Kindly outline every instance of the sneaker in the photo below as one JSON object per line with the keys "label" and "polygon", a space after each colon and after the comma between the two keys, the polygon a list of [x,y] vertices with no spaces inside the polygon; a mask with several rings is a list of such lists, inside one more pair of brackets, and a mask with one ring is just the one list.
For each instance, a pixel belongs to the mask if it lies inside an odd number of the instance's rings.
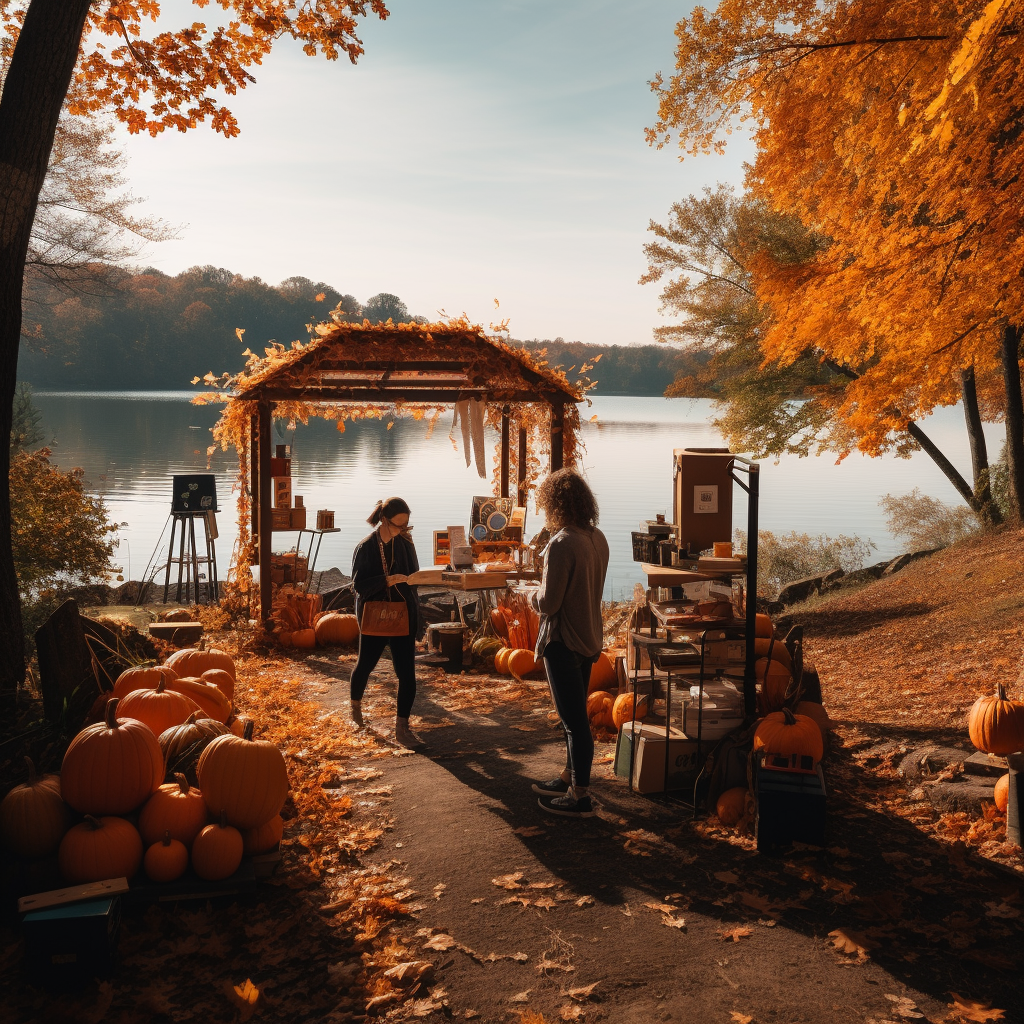
{"label": "sneaker", "polygon": [[589,794],[578,799],[570,792],[564,795],[547,798],[539,798],[538,803],[541,808],[553,814],[579,818],[593,816],[595,812]]}
{"label": "sneaker", "polygon": [[420,749],[426,746],[425,742],[413,729],[406,727],[398,727],[395,733],[395,742],[399,745],[408,749]]}
{"label": "sneaker", "polygon": [[541,795],[551,796],[562,795],[568,792],[570,784],[564,781],[559,776],[547,782],[535,782],[532,786],[532,791]]}

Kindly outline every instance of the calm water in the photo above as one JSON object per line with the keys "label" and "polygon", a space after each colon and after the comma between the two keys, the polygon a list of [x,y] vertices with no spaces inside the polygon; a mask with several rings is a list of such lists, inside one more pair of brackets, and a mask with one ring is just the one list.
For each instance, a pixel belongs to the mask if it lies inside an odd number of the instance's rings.
{"label": "calm water", "polygon": [[[166,560],[172,473],[206,472],[206,452],[218,408],[190,405],[190,392],[40,393],[36,397],[47,439],[61,468],[82,467],[90,489],[104,498],[112,519],[123,524],[118,558],[126,578],[140,579],[146,567]],[[368,530],[364,520],[377,498],[399,493],[411,504],[421,562],[430,559],[431,530],[468,522],[472,495],[489,493],[489,483],[481,480],[449,438],[450,417],[442,417],[430,439],[424,422],[397,419],[391,431],[380,421],[349,423],[343,435],[331,423],[316,420],[274,439],[293,444],[293,492],[303,495],[312,522],[317,508],[334,508],[341,533],[324,538],[318,567],[349,571],[352,549]],[[601,524],[612,546],[606,598],[627,596],[641,576],[631,556],[630,531],[660,511],[671,520],[671,449],[723,443],[709,423],[712,404],[702,400],[607,397],[592,399],[598,423],[584,423],[585,471],[601,505]],[[900,553],[898,543],[889,535],[878,501],[886,493],[903,494],[916,487],[951,504],[958,499],[953,489],[929,459],[919,452],[909,460],[852,456],[837,466],[831,456],[763,462],[761,472],[761,528],[774,531],[858,535],[876,543],[879,559]],[[217,452],[212,461],[220,502],[218,556],[222,578],[236,537],[234,484],[237,467],[233,452]],[[959,409],[946,409],[922,425],[966,476],[971,470],[963,419]],[[746,496],[737,489],[734,501],[736,527],[745,528]],[[285,551],[294,541],[294,534],[275,534],[275,547]],[[995,426],[989,435],[992,452],[998,452],[1002,428]],[[541,526],[531,506],[526,532],[531,535]]]}

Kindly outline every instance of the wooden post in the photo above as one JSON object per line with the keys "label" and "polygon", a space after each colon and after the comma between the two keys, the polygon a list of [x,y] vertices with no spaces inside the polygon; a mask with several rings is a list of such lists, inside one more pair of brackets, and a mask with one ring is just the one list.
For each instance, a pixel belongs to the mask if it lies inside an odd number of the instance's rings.
{"label": "wooden post", "polygon": [[251,536],[256,545],[256,556],[253,564],[259,564],[258,540],[259,536],[259,512],[260,478],[259,463],[260,455],[259,432],[259,418],[257,414],[253,414],[250,419],[250,441],[249,452],[250,474],[250,507],[251,519],[250,526]]}
{"label": "wooden post", "polygon": [[553,400],[551,407],[550,434],[550,471],[554,472],[562,468],[564,463],[563,433],[564,417],[564,403],[558,400]]}
{"label": "wooden post", "polygon": [[527,432],[524,426],[519,428],[517,474],[518,478],[517,497],[517,505],[525,508],[527,501],[527,463],[528,459],[527,442]]}
{"label": "wooden post", "polygon": [[500,445],[500,497],[507,498],[509,494],[510,482],[510,408],[507,404],[502,407]]}
{"label": "wooden post", "polygon": [[272,523],[272,501],[271,456],[272,404],[266,401],[261,401],[258,408],[259,428],[259,489],[258,502],[260,585],[260,620],[265,623],[270,619],[272,606],[272,571],[271,567]]}

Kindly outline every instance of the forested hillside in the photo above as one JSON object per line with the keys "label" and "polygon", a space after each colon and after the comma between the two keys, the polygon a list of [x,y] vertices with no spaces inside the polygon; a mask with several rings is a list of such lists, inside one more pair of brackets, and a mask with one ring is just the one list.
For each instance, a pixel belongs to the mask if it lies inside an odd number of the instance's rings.
{"label": "forested hillside", "polygon": [[[26,281],[25,331],[19,358],[19,377],[37,389],[104,390],[175,390],[187,388],[195,375],[240,370],[246,345],[258,353],[270,340],[285,343],[307,338],[306,324],[325,318],[338,303],[347,314],[373,322],[409,320],[414,316],[397,296],[383,292],[363,302],[326,284],[295,276],[276,286],[208,266],[169,276],[151,268],[136,274],[111,271],[85,294],[68,295],[41,278]],[[598,382],[597,394],[661,395],[679,372],[693,373],[692,360],[668,345],[598,346],[560,340],[520,342],[534,349],[546,349],[549,363],[574,371],[602,356],[588,375]],[[240,344],[235,328],[244,328],[244,343]]]}

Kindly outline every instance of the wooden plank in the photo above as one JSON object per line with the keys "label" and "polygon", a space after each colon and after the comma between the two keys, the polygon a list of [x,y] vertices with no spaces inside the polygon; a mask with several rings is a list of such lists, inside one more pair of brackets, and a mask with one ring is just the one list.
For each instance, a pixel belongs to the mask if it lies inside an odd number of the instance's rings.
{"label": "wooden plank", "polygon": [[553,401],[551,405],[550,426],[550,471],[554,472],[563,468],[564,462],[564,403],[560,401]]}
{"label": "wooden plank", "polygon": [[509,495],[510,473],[510,408],[507,404],[502,407],[500,439],[500,497],[507,498]]}
{"label": "wooden plank", "polygon": [[71,703],[76,691],[87,681],[92,681],[92,655],[86,640],[77,605],[71,598],[59,606],[35,634],[44,714],[49,722],[60,721],[65,713],[65,705]]}
{"label": "wooden plank", "polygon": [[524,508],[527,503],[528,490],[527,483],[528,441],[526,427],[520,427],[518,441],[517,482],[517,505]]}
{"label": "wooden plank", "polygon": [[648,577],[648,586],[655,587],[665,587],[680,586],[686,583],[718,579],[722,574],[696,572],[646,563],[641,563],[641,571]]}
{"label": "wooden plank", "polygon": [[271,459],[272,405],[266,401],[261,401],[258,408],[259,430],[259,493],[256,499],[259,505],[259,533],[260,577],[259,598],[261,622],[267,623],[272,613],[272,587],[271,564],[272,538],[272,491]]}
{"label": "wooden plank", "polygon": [[150,636],[175,644],[192,644],[198,642],[203,636],[203,626],[201,622],[192,623],[156,622],[149,625],[148,632]]}
{"label": "wooden plank", "polygon": [[126,878],[121,877],[24,896],[18,899],[18,912],[23,913],[49,907],[122,894],[128,892],[129,886]]}
{"label": "wooden plank", "polygon": [[378,403],[382,401],[432,405],[437,404],[453,404],[464,399],[484,399],[495,402],[526,403],[549,403],[553,401],[572,401],[567,396],[549,391],[539,390],[490,391],[487,387],[463,387],[419,389],[400,386],[351,389],[342,387],[270,386],[262,388],[258,385],[250,390],[238,393],[235,397],[245,400],[274,401],[312,401],[333,404],[349,404]]}

